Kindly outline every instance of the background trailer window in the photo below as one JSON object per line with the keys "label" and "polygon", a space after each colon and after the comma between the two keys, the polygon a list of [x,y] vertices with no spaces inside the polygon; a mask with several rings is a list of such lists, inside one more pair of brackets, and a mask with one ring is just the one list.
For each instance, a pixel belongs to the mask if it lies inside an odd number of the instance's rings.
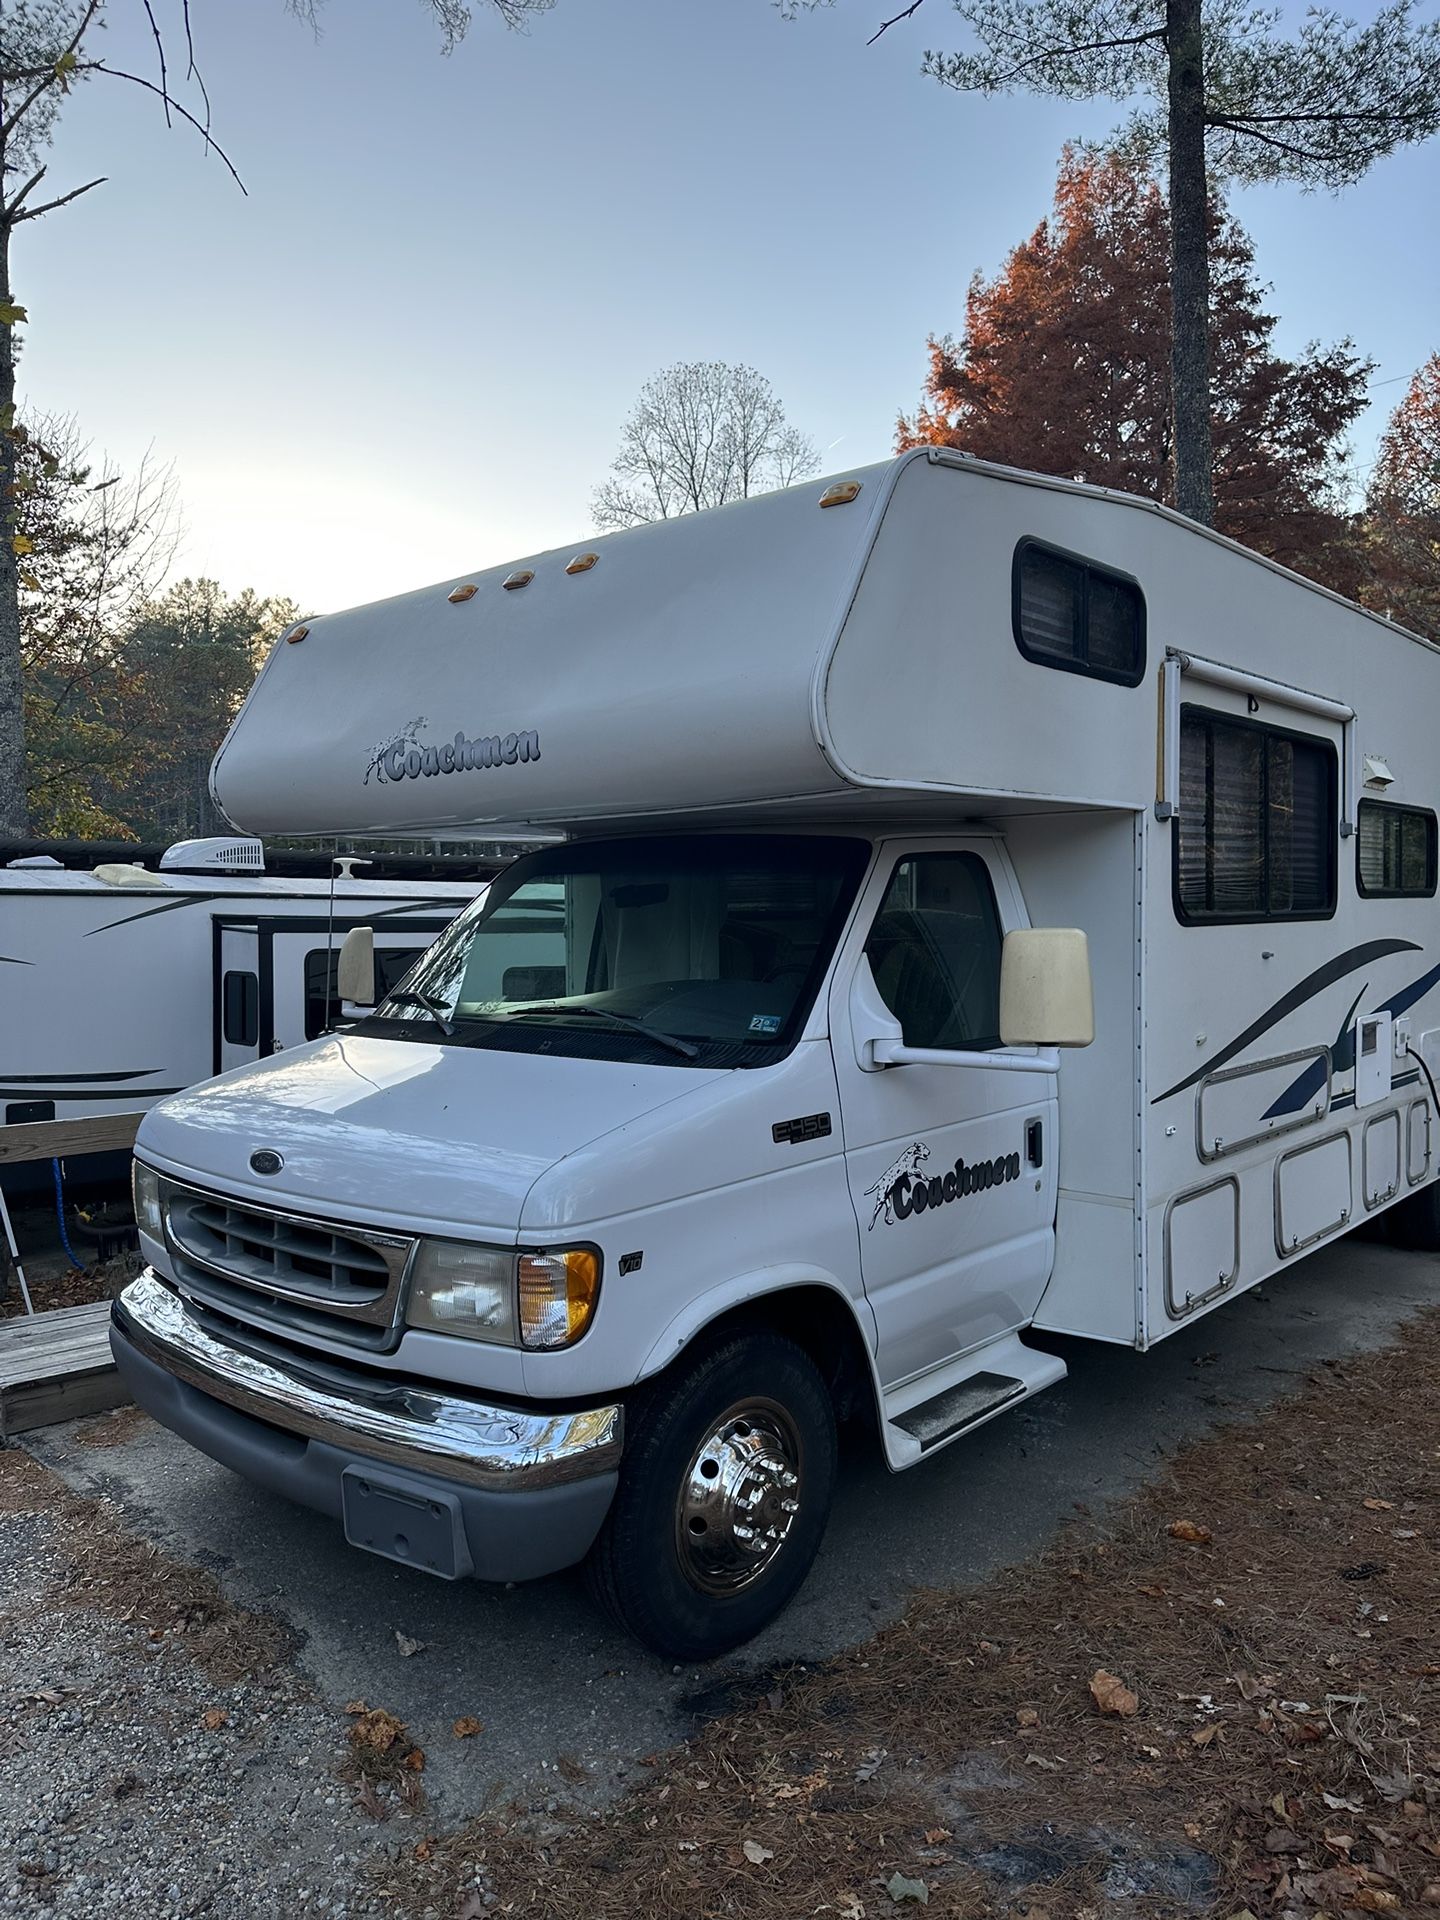
{"label": "background trailer window", "polygon": [[1205,923],[1330,917],[1336,903],[1337,757],[1333,746],[1321,739],[1189,706],[1181,715],[1180,809],[1174,843],[1176,912],[1183,923]]}
{"label": "background trailer window", "polygon": [[1015,551],[1012,574],[1012,613],[1014,636],[1022,655],[1037,663],[1133,687],[1140,682],[1145,670],[1145,603],[1139,585],[1132,579],[1033,540],[1023,540]]}
{"label": "background trailer window", "polygon": [[1357,825],[1357,886],[1363,897],[1433,896],[1437,889],[1437,816],[1433,811],[1363,798],[1359,803]]}

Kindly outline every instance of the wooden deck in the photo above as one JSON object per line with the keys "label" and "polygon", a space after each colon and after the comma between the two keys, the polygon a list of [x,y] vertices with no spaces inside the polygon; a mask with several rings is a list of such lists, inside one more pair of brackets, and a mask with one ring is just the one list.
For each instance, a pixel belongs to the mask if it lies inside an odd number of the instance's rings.
{"label": "wooden deck", "polygon": [[129,1400],[112,1361],[108,1342],[109,1300],[0,1321],[0,1439],[46,1425],[107,1410]]}

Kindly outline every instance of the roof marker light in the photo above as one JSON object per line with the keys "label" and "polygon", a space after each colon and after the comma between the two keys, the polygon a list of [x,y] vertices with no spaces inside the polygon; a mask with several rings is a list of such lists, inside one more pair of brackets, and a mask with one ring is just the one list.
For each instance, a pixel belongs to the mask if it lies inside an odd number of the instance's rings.
{"label": "roof marker light", "polygon": [[503,589],[507,591],[517,590],[526,586],[534,579],[533,569],[520,569],[511,573],[502,583]]}
{"label": "roof marker light", "polygon": [[447,596],[450,603],[455,604],[466,602],[475,595],[478,589],[475,583],[468,583],[455,587]]}
{"label": "roof marker light", "polygon": [[301,625],[293,629],[286,637],[287,644],[296,644],[303,641],[307,637],[309,630],[308,626]]}
{"label": "roof marker light", "polygon": [[566,566],[565,572],[570,575],[582,573],[591,569],[596,565],[599,555],[593,552],[577,554]]}
{"label": "roof marker light", "polygon": [[856,498],[861,490],[861,483],[856,481],[836,483],[825,490],[818,503],[821,508],[850,503]]}

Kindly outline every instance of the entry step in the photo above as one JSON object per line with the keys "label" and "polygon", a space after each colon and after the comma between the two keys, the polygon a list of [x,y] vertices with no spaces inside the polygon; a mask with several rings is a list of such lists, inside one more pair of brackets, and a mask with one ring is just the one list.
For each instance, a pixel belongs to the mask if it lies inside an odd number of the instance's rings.
{"label": "entry step", "polygon": [[1009,1401],[1024,1397],[1027,1384],[1021,1379],[990,1372],[980,1372],[895,1417],[893,1423],[911,1435],[923,1452],[952,1436],[965,1426],[997,1410]]}
{"label": "entry step", "polygon": [[45,1311],[0,1321],[0,1438],[117,1407],[131,1399],[112,1362],[108,1336],[111,1303],[106,1300],[71,1308]]}

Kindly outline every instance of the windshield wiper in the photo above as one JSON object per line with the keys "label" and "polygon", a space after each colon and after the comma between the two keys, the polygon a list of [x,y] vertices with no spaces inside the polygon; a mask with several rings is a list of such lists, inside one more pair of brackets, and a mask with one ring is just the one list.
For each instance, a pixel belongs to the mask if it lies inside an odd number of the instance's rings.
{"label": "windshield wiper", "polygon": [[431,1015],[447,1038],[453,1035],[454,1027],[443,1003],[427,993],[415,989],[393,992],[386,996],[389,1001],[396,1004],[418,1006]]}
{"label": "windshield wiper", "polygon": [[700,1049],[691,1042],[653,1027],[638,1017],[611,1009],[584,1005],[562,1005],[529,1006],[507,1016],[511,1019],[526,1019],[534,1016],[589,1017],[605,1019],[644,1036],[687,1058],[696,1058]]}

